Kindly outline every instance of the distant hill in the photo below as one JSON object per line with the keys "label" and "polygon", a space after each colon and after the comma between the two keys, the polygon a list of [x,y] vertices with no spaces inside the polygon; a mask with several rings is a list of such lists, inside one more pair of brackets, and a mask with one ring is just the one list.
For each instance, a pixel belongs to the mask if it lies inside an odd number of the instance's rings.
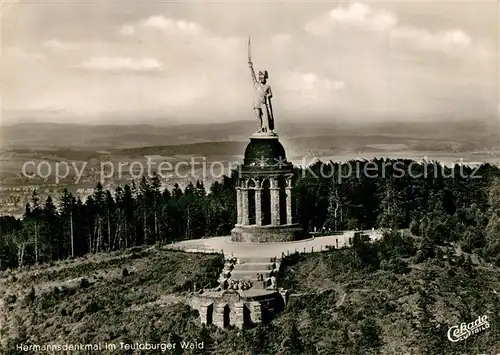
{"label": "distant hill", "polygon": [[[158,126],[144,124],[132,125],[91,125],[44,123],[24,123],[2,127],[2,149],[23,148],[56,148],[60,147],[78,149],[113,149],[161,146],[223,141],[248,141],[248,137],[257,129],[257,123],[253,121],[238,121],[225,123]],[[305,120],[300,122],[278,123],[277,129],[282,139],[292,139],[302,137],[302,141],[308,139],[313,141],[317,137],[354,142],[359,146],[361,140],[366,144],[370,144],[406,140],[423,141],[455,141],[469,143],[486,148],[500,145],[499,140],[500,126],[498,122],[472,121],[449,122],[445,121],[427,122],[389,122],[365,124],[329,122],[318,123]]]}
{"label": "distant hill", "polygon": [[91,147],[95,149],[128,148],[148,146],[169,145],[226,140],[239,133],[252,131],[250,124],[246,121],[247,129],[243,128],[245,123],[221,125],[200,125],[166,126],[138,125],[85,125],[69,124],[35,123],[31,124],[25,123],[2,128],[3,141],[2,145],[3,149],[16,148],[44,148],[69,147],[77,149],[87,149]]}

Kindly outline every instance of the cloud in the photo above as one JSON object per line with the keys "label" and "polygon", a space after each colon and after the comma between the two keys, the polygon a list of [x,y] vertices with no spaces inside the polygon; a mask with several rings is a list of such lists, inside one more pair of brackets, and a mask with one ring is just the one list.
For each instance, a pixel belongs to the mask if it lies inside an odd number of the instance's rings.
{"label": "cloud", "polygon": [[[246,48],[247,38],[238,36],[225,36],[203,28],[198,23],[181,19],[168,18],[161,15],[154,15],[137,21],[133,24],[124,24],[118,30],[121,34],[127,36],[138,35],[141,39],[141,47],[158,57],[162,58],[167,66],[187,67],[202,66],[204,71],[207,65],[225,66],[229,62],[234,61],[234,56],[242,53],[246,56]],[[166,48],[163,36],[168,36],[168,53]],[[279,39],[286,42],[286,35]],[[163,45],[158,46],[159,42]]]}
{"label": "cloud", "polygon": [[446,50],[452,47],[465,47],[470,45],[473,41],[472,37],[464,31],[459,29],[453,29],[438,31],[431,31],[424,28],[401,24],[398,18],[393,14],[389,12],[381,10],[375,10],[366,4],[360,3],[350,3],[349,5],[337,7],[331,10],[326,14],[306,23],[305,28],[306,31],[316,36],[322,36],[330,34],[337,26],[341,26],[354,28],[376,32],[386,32],[390,35],[392,39],[406,41],[414,45],[416,43],[419,49],[431,50]]}
{"label": "cloud", "polygon": [[321,105],[330,102],[330,98],[337,92],[345,88],[345,82],[326,77],[322,77],[312,72],[303,72],[297,70],[287,74],[279,87],[286,88],[294,97],[294,102],[299,105],[308,104]]}
{"label": "cloud", "polygon": [[305,27],[305,30],[315,35],[325,35],[331,32],[336,25],[352,26],[356,26],[363,29],[378,31],[389,30],[395,27],[398,22],[397,17],[390,13],[385,11],[373,11],[368,5],[360,3],[352,3],[346,7],[338,7],[331,10],[326,14],[307,23]]}
{"label": "cloud", "polygon": [[76,50],[80,48],[78,44],[70,42],[63,41],[56,39],[51,39],[43,42],[42,43],[43,46],[50,49],[54,50],[63,51],[67,51]]}
{"label": "cloud", "polygon": [[11,60],[16,63],[25,62],[33,63],[38,61],[42,61],[46,60],[46,56],[43,54],[25,49],[20,47],[14,46],[5,46],[3,49],[3,55],[7,60]]}
{"label": "cloud", "polygon": [[427,30],[423,29],[408,27],[400,27],[391,32],[391,36],[393,39],[408,40],[416,44],[423,49],[431,49],[435,50],[446,49],[452,47],[467,47],[473,42],[472,38],[465,32],[459,29],[449,30],[433,33]]}
{"label": "cloud", "polygon": [[157,71],[162,69],[163,65],[162,63],[153,58],[144,58],[138,59],[123,57],[98,57],[94,58],[91,58],[75,66],[74,67],[86,70],[95,71],[131,71],[142,72]]}
{"label": "cloud", "polygon": [[134,35],[136,32],[136,30],[134,26],[132,25],[124,25],[120,27],[119,32],[120,34],[128,36],[129,35]]}
{"label": "cloud", "polygon": [[[58,5],[49,11],[45,5],[41,8],[60,31],[56,35],[54,26],[40,27],[29,18],[17,17],[5,31],[8,42],[4,49],[4,101],[10,108],[65,107],[67,119],[82,120],[86,117],[109,117],[110,122],[116,119],[114,112],[136,117],[174,117],[190,122],[211,118],[219,120],[252,117],[252,85],[247,63],[248,34],[252,36],[252,54],[256,69],[268,69],[275,96],[274,106],[278,121],[306,117],[321,120],[331,117],[355,117],[360,120],[376,117],[429,117],[457,111],[457,106],[477,109],[478,117],[492,101],[495,111],[497,104],[498,53],[493,34],[496,24],[492,11],[478,10],[484,16],[473,16],[459,6],[413,4],[411,10],[403,4],[357,3],[349,1],[336,4],[302,4],[284,9],[278,3],[248,4],[248,8],[218,4],[199,7],[192,4],[176,4],[170,11],[167,6],[119,9],[111,4],[107,14],[98,8],[92,26],[74,5],[66,11]],[[284,11],[288,14],[286,21],[267,21],[268,17]],[[23,48],[27,53],[6,52],[8,46]],[[46,60],[35,60],[36,51],[40,51]],[[95,80],[100,75],[106,75],[106,80]],[[312,31],[303,31],[306,22]]]}
{"label": "cloud", "polygon": [[340,81],[336,81],[326,78],[321,78],[317,75],[313,73],[304,73],[299,76],[299,80],[302,82],[303,86],[307,91],[312,90],[316,90],[327,91],[327,92],[339,90],[345,87],[345,83]]}
{"label": "cloud", "polygon": [[292,37],[290,34],[286,33],[277,33],[271,37],[271,41],[277,44],[285,44],[290,42]]}
{"label": "cloud", "polygon": [[164,16],[152,16],[146,20],[143,24],[145,27],[149,27],[158,29],[169,32],[178,31],[185,33],[198,34],[200,33],[202,29],[200,25],[196,23],[188,21],[180,20],[175,20],[163,17]]}
{"label": "cloud", "polygon": [[135,24],[126,24],[121,27],[119,31],[122,35],[133,35],[140,29],[148,29],[157,30],[167,34],[180,34],[197,35],[202,32],[202,26],[194,22],[178,19],[167,18],[161,15],[155,15]]}
{"label": "cloud", "polygon": [[368,5],[360,3],[352,3],[346,8],[339,7],[334,9],[329,12],[329,17],[334,21],[344,24],[353,24],[363,26],[368,29],[377,30],[387,30],[395,27],[398,21],[398,19],[391,13],[383,11],[372,11]]}

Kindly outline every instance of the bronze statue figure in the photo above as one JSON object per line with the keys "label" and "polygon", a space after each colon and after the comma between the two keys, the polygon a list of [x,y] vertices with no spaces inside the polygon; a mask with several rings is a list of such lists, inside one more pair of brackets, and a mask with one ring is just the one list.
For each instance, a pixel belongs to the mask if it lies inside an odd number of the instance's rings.
{"label": "bronze statue figure", "polygon": [[257,118],[260,122],[260,128],[259,133],[263,133],[274,134],[274,120],[271,101],[272,95],[271,87],[268,82],[268,74],[267,70],[259,71],[258,78],[256,77],[251,58],[251,48],[250,39],[249,37],[248,48],[248,61],[252,77],[254,88],[254,96],[253,107]]}

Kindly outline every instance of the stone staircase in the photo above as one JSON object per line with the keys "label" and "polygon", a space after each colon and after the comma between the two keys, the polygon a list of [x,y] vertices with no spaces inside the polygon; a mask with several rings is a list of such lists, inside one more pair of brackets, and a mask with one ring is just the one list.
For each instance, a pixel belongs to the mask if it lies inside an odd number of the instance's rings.
{"label": "stone staircase", "polygon": [[[230,259],[226,261],[226,266],[219,280],[227,279],[228,283],[242,279],[249,280],[253,283],[252,289],[264,289],[271,284],[271,277],[274,269],[276,274],[279,269],[279,262],[275,262],[269,257],[242,257],[237,259],[236,263],[233,264]],[[258,281],[258,274],[263,274],[263,281]],[[228,271],[232,266],[232,270]]]}
{"label": "stone staircase", "polygon": [[[191,293],[186,299],[187,304],[199,311],[201,324],[214,324],[222,329],[232,325],[239,327],[248,326],[252,324],[267,323],[283,310],[288,300],[288,291],[277,287],[277,275],[280,265],[280,260],[268,257],[236,257],[232,255],[225,255],[225,265],[219,277],[219,287],[212,289],[203,289],[198,292]],[[253,283],[250,288],[245,287],[249,284],[243,281],[242,287],[236,282],[240,280],[249,280]],[[258,280],[258,274],[263,274],[264,281]],[[272,288],[273,280],[275,284]]]}

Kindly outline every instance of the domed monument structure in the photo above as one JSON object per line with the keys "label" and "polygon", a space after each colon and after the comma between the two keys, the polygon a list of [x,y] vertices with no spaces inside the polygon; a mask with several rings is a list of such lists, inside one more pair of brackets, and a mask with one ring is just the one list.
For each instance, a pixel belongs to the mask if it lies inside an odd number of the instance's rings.
{"label": "domed monument structure", "polygon": [[254,71],[250,51],[250,39],[248,52],[249,64],[254,87],[254,110],[257,118],[260,122],[260,129],[250,137],[250,142],[246,147],[243,165],[241,167],[236,189],[237,197],[237,223],[231,234],[232,241],[251,243],[282,242],[302,239],[307,237],[307,233],[296,223],[294,214],[295,206],[293,198],[293,165],[287,161],[285,150],[274,130],[274,118],[271,103],[272,94],[270,85],[267,81],[268,77],[267,71],[260,71],[257,78]]}

